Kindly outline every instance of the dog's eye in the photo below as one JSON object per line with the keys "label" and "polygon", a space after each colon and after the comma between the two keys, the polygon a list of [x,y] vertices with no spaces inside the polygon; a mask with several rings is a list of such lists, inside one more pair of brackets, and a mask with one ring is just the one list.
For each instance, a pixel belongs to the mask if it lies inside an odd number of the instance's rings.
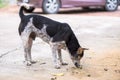
{"label": "dog's eye", "polygon": [[76,56],[75,59],[76,60],[80,60],[82,58],[80,56]]}

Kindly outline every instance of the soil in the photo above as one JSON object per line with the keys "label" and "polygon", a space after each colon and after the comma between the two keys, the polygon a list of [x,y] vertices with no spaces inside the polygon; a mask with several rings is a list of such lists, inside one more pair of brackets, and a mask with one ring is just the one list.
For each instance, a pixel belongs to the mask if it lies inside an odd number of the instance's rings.
{"label": "soil", "polygon": [[[104,12],[98,11],[94,13],[95,12],[78,12],[66,13],[52,14],[54,15],[37,14],[39,15],[45,16],[58,21],[63,22],[69,23],[70,25],[77,37],[81,46],[84,47],[89,48],[89,50],[85,52],[84,56],[81,61],[81,68],[76,68],[73,64],[71,60],[68,52],[63,50],[62,52],[64,61],[68,63],[68,65],[66,66],[62,66],[61,69],[55,69],[53,63],[51,50],[49,45],[38,38],[34,42],[32,49],[32,59],[38,62],[36,63],[31,66],[25,66],[24,61],[24,54],[21,40],[18,34],[18,28],[20,20],[19,16],[18,15],[19,8],[16,6],[10,6],[5,8],[0,9],[0,80],[52,80],[102,80],[120,80],[120,26],[120,20],[119,16],[120,12],[119,9],[115,12]],[[36,11],[40,10],[38,9],[33,13],[39,13]],[[103,16],[105,17],[100,17]]]}

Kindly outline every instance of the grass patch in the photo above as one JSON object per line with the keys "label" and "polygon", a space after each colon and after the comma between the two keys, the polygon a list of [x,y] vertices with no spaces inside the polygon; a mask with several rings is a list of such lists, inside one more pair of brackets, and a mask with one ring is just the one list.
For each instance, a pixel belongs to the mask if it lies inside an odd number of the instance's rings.
{"label": "grass patch", "polygon": [[8,2],[7,0],[0,0],[0,8],[2,8],[6,6],[7,6]]}

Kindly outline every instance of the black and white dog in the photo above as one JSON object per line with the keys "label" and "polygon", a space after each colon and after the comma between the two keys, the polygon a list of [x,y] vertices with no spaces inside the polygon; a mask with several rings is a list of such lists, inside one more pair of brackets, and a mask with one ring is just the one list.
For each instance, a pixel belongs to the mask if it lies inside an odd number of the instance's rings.
{"label": "black and white dog", "polygon": [[69,25],[65,23],[61,23],[50,19],[39,15],[24,15],[24,10],[27,10],[27,8],[23,6],[21,6],[19,13],[19,15],[21,19],[21,21],[19,27],[19,35],[20,35],[23,42],[24,49],[25,55],[24,55],[25,57],[26,65],[30,66],[33,62],[31,58],[31,50],[33,39],[34,41],[36,37],[40,37],[41,39],[49,44],[50,44],[50,45],[52,49],[53,59],[55,66],[55,68],[59,69],[61,65],[67,65],[67,63],[63,63],[61,53],[61,49],[66,49],[67,46],[69,52],[71,56],[71,58],[75,66],[78,67],[80,66],[80,60],[83,56],[84,54],[84,50],[89,50],[85,48],[83,48],[80,46],[76,37]]}

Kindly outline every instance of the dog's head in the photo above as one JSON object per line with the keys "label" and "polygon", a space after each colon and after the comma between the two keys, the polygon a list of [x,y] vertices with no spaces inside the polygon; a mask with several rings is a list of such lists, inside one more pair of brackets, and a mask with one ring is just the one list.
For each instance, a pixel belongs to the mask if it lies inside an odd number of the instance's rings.
{"label": "dog's head", "polygon": [[78,48],[78,49],[75,55],[73,57],[72,55],[72,60],[75,66],[78,68],[80,67],[80,61],[84,54],[84,50],[88,50],[88,48]]}

